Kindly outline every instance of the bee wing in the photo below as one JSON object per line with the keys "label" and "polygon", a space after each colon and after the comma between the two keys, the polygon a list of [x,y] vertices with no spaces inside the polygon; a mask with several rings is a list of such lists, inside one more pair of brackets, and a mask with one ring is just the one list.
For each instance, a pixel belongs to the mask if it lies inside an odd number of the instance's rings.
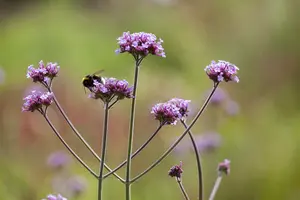
{"label": "bee wing", "polygon": [[102,69],[100,70],[99,70],[93,73],[92,75],[97,75],[102,73],[103,72],[105,71]]}

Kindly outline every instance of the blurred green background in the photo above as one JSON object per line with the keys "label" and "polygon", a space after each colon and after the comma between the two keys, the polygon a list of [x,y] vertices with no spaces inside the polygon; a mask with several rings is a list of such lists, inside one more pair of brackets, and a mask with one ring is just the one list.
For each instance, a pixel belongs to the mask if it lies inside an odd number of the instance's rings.
{"label": "blurred green background", "polygon": [[[27,67],[31,64],[37,65],[40,60],[47,62],[58,62],[61,67],[59,76],[54,83],[54,89],[59,100],[73,122],[100,155],[102,120],[102,108],[100,103],[87,98],[81,84],[82,77],[99,69],[105,69],[104,75],[127,79],[132,84],[134,65],[132,57],[126,54],[117,55],[113,52],[117,48],[116,39],[125,31],[137,32],[142,31],[151,32],[163,39],[167,59],[150,56],[143,62],[138,91],[136,132],[134,142],[134,149],[138,148],[152,133],[157,125],[150,114],[151,107],[156,103],[175,97],[191,99],[194,110],[200,107],[205,95],[212,85],[202,69],[213,60],[227,60],[237,65],[240,69],[240,83],[222,83],[221,88],[226,91],[230,98],[239,104],[239,112],[233,115],[227,112],[223,105],[209,106],[205,113],[193,129],[194,133],[199,135],[207,131],[216,131],[222,136],[222,143],[215,151],[202,155],[205,181],[205,194],[207,198],[216,177],[216,165],[226,157],[232,161],[231,175],[224,179],[216,199],[231,200],[235,199],[252,200],[300,200],[300,167],[299,104],[300,42],[299,38],[300,24],[300,1],[286,0],[221,1],[175,0],[59,0],[55,1],[13,0],[0,0],[0,200],[29,200],[42,199],[49,193],[58,193],[59,184],[64,185],[63,178],[78,175],[86,179],[86,189],[79,195],[68,199],[97,199],[97,182],[74,160],[67,169],[56,171],[47,165],[47,159],[50,154],[64,149],[41,116],[37,113],[21,113],[22,97],[38,85],[25,78]],[[141,180],[133,185],[133,200],[172,199],[182,199],[177,183],[167,175],[169,168],[183,160],[184,175],[183,180],[191,199],[197,199],[196,165],[192,152],[181,154],[174,153]],[[113,167],[125,159],[130,100],[123,100],[111,112],[108,155],[107,163]],[[138,174],[156,159],[180,134],[183,128],[179,125],[163,128],[154,142],[133,161],[133,174]],[[64,137],[94,170],[98,172],[98,164],[76,138],[53,105],[50,111],[51,118]],[[112,177],[106,180],[104,184],[105,199],[124,199],[124,187]],[[53,182],[58,176],[62,183]],[[118,174],[125,175],[124,168]]]}

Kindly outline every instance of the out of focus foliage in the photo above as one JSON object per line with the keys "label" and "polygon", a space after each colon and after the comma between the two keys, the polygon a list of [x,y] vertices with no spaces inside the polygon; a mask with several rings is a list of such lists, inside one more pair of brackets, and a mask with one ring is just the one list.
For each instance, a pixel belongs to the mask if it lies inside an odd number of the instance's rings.
{"label": "out of focus foliage", "polygon": [[[138,116],[136,126],[135,149],[144,142],[155,129],[157,124],[150,115],[150,109],[155,103],[175,97],[191,99],[195,110],[200,107],[207,90],[213,84],[206,76],[203,68],[213,60],[227,60],[237,65],[240,69],[240,84],[221,84],[221,88],[238,104],[238,113],[228,114],[223,106],[211,104],[193,131],[197,135],[211,130],[220,133],[222,140],[221,146],[213,152],[202,155],[204,165],[205,191],[207,197],[215,178],[217,163],[225,158],[232,160],[231,175],[225,178],[216,199],[271,200],[296,200],[300,198],[300,177],[299,141],[299,86],[300,59],[299,55],[300,43],[299,36],[300,22],[299,1],[285,0],[222,1],[144,0],[115,1],[111,0],[61,1],[0,1],[0,200],[24,200],[41,199],[49,193],[56,192],[53,186],[53,178],[59,176],[47,164],[48,154],[63,148],[43,119],[36,113],[21,113],[22,98],[30,89],[38,87],[25,78],[27,66],[31,64],[37,64],[40,60],[58,62],[61,67],[60,75],[54,83],[54,89],[59,100],[76,126],[96,150],[100,153],[102,117],[102,109],[100,103],[87,98],[81,84],[81,77],[100,69],[105,69],[104,75],[127,79],[131,83],[133,71],[133,59],[128,55],[116,55],[113,51],[117,48],[116,39],[124,31],[135,32],[139,31],[152,32],[163,39],[167,58],[149,57],[142,63],[138,94]],[[169,158],[133,186],[133,199],[181,199],[181,195],[174,180],[167,175],[169,168],[183,160],[183,178],[185,186],[192,199],[196,199],[197,187],[195,161],[192,153],[179,154],[175,152]],[[130,101],[123,101],[113,109],[111,114],[108,156],[108,165],[115,166],[125,158]],[[139,173],[157,158],[180,133],[184,129],[179,126],[164,129],[150,146],[137,158],[133,160],[133,170],[135,174]],[[51,117],[59,130],[76,151],[97,171],[98,164],[72,133],[60,115],[54,108],[50,110]],[[79,174],[86,177],[88,182],[86,190],[78,199],[96,199],[97,182],[74,161],[67,174]],[[126,191],[116,179],[108,178],[104,185],[106,199],[122,199]]]}

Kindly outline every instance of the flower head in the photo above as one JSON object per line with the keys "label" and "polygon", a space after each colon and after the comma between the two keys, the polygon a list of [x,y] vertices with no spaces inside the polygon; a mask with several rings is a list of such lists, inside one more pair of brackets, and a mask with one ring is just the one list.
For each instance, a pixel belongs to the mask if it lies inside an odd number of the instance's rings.
{"label": "flower head", "polygon": [[221,175],[222,173],[226,173],[224,174],[229,175],[230,171],[230,160],[226,159],[222,162],[220,164],[219,162],[218,169],[219,175]]}
{"label": "flower head", "polygon": [[40,61],[39,64],[38,68],[34,68],[31,64],[28,68],[27,74],[27,78],[31,78],[33,81],[34,82],[48,83],[49,78],[51,80],[55,77],[56,77],[59,71],[59,67],[60,68],[57,63],[52,63],[50,62],[45,65],[43,61]]}
{"label": "flower head", "polygon": [[190,100],[186,100],[178,98],[174,98],[168,101],[168,102],[175,105],[179,110],[181,116],[179,117],[182,119],[186,118],[188,116],[188,112],[189,112],[188,106],[191,101]]}
{"label": "flower head", "polygon": [[55,195],[49,194],[51,195],[48,195],[46,199],[41,199],[44,200],[67,200],[67,198],[65,198],[59,194],[57,196]]}
{"label": "flower head", "polygon": [[30,111],[32,112],[39,109],[39,110],[43,108],[43,106],[48,107],[53,101],[53,93],[48,92],[44,93],[37,91],[33,90],[30,94],[23,99],[24,101],[25,99],[25,103],[23,104],[22,111]]}
{"label": "flower head", "polygon": [[91,94],[89,96],[90,98],[99,99],[103,100],[104,102],[108,102],[112,100],[112,98],[116,97],[119,100],[126,98],[133,98],[132,91],[133,93],[133,88],[129,87],[129,83],[125,80],[119,80],[115,78],[103,78],[103,82],[94,81],[94,86],[89,90],[91,90]]}
{"label": "flower head", "polygon": [[218,62],[212,61],[210,65],[206,66],[205,70],[210,79],[211,79],[215,82],[220,82],[224,81],[226,82],[230,81],[239,82],[239,78],[237,76],[237,71],[240,69],[233,64],[226,61],[219,60]]}
{"label": "flower head", "polygon": [[122,36],[117,39],[118,41],[119,49],[116,50],[116,53],[122,53],[127,52],[133,55],[135,58],[140,57],[144,57],[150,54],[162,57],[166,57],[164,50],[162,46],[163,41],[164,40],[160,39],[157,40],[157,38],[154,34],[150,33],[141,32],[137,33],[124,32]]}
{"label": "flower head", "polygon": [[168,171],[169,176],[178,178],[182,178],[181,177],[182,172],[183,174],[182,163],[181,161],[179,165],[172,166],[169,171],[169,173]]}
{"label": "flower head", "polygon": [[129,87],[129,83],[125,80],[118,80],[114,78],[109,78],[105,79],[105,84],[106,88],[114,94],[119,99],[129,98],[133,98],[132,91],[133,93],[133,87]]}
{"label": "flower head", "polygon": [[177,106],[172,103],[168,102],[164,103],[160,103],[155,105],[152,109],[151,113],[154,114],[155,119],[159,120],[161,124],[167,124],[176,125],[177,121],[181,116],[180,110]]}
{"label": "flower head", "polygon": [[47,158],[47,162],[48,166],[49,166],[54,169],[60,169],[64,167],[69,164],[71,160],[69,156],[69,155],[62,151],[59,151],[55,152],[49,155],[48,160]]}

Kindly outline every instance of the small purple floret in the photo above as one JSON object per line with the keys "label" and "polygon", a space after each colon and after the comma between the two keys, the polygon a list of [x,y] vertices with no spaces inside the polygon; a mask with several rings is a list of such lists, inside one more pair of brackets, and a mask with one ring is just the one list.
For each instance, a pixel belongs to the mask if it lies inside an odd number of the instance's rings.
{"label": "small purple floret", "polygon": [[161,124],[167,124],[176,125],[178,119],[179,120],[185,120],[185,119],[188,115],[189,110],[188,107],[190,100],[186,100],[178,98],[174,98],[168,101],[168,102],[156,104],[152,109],[151,113],[154,114],[155,118],[155,119],[159,120]]}
{"label": "small purple floret", "polygon": [[167,124],[176,125],[178,119],[181,117],[180,110],[177,106],[172,103],[166,102],[168,103],[160,103],[155,105],[152,109],[151,113],[154,114],[155,118],[155,119],[159,120],[161,124]]}
{"label": "small purple floret", "polygon": [[144,57],[150,54],[162,57],[166,57],[164,50],[162,46],[163,41],[162,39],[158,39],[157,41],[157,37],[154,34],[150,33],[141,32],[137,33],[124,32],[122,36],[117,39],[118,40],[119,48],[114,52],[118,53],[122,53],[127,52],[131,54],[136,57],[139,56]]}
{"label": "small purple floret", "polygon": [[25,99],[25,103],[23,104],[22,111],[30,111],[32,112],[38,109],[42,109],[43,106],[48,107],[53,101],[53,93],[48,92],[44,93],[37,91],[32,91],[31,94],[30,94],[23,99],[24,101]]}
{"label": "small purple floret", "polygon": [[46,66],[43,61],[40,61],[39,64],[38,68],[34,68],[31,64],[28,68],[27,74],[27,78],[31,78],[33,81],[34,82],[48,83],[49,79],[51,80],[55,77],[56,77],[59,71],[59,67],[60,68],[57,63],[53,63],[49,62]]}
{"label": "small purple floret", "polygon": [[59,194],[57,196],[55,195],[49,194],[51,195],[48,195],[46,199],[41,199],[44,200],[67,200],[67,198],[65,198]]}
{"label": "small purple floret", "polygon": [[191,102],[190,100],[186,100],[178,98],[174,98],[170,100],[167,102],[174,104],[178,109],[179,107],[179,110],[181,117],[179,118],[184,119],[188,116],[189,109],[188,108],[190,102]]}
{"label": "small purple floret", "polygon": [[224,81],[226,82],[230,81],[239,82],[239,77],[238,79],[237,74],[238,70],[240,69],[233,64],[229,62],[221,60],[217,61],[219,62],[212,61],[210,65],[206,66],[205,71],[209,77],[211,79],[215,82],[220,82]]}
{"label": "small purple floret", "polygon": [[226,159],[222,162],[220,164],[219,162],[218,169],[219,175],[222,175],[220,174],[225,173],[227,175],[229,175],[230,171],[230,162],[231,164],[230,160]]}
{"label": "small purple floret", "polygon": [[182,163],[181,161],[179,165],[172,166],[168,173],[169,175],[169,176],[178,178],[182,178],[181,177],[182,172],[183,174]]}
{"label": "small purple floret", "polygon": [[129,83],[125,80],[119,80],[115,78],[103,78],[103,83],[97,82],[99,81],[94,81],[94,87],[91,88],[91,93],[88,97],[96,99],[101,99],[105,102],[109,102],[114,97],[115,97],[119,100],[126,98],[133,98],[132,91],[133,93],[133,87],[129,87]]}

